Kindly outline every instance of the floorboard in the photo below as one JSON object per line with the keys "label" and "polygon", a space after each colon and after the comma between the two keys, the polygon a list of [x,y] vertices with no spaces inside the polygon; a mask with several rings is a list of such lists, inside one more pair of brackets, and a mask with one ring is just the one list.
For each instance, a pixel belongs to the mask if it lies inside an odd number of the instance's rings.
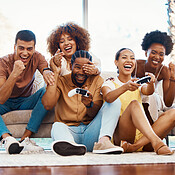
{"label": "floorboard", "polygon": [[0,168],[0,175],[28,175],[79,175],[174,175],[175,173],[175,164],[174,164],[168,163],[170,164],[153,164],[123,165],[112,165],[94,166],[96,165],[90,166],[65,166],[45,167],[7,167]]}

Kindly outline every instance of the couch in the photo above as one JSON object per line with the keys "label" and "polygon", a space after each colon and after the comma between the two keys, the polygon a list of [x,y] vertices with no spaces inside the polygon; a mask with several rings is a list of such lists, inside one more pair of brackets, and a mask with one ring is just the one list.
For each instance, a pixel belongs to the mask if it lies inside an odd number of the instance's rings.
{"label": "couch", "polygon": [[[24,132],[28,122],[29,121],[32,110],[19,110],[21,111],[15,110],[17,111],[12,111],[7,113],[1,116],[6,124],[7,127],[10,131],[14,137],[18,138],[22,137],[22,135]],[[37,138],[48,138],[52,137],[50,135],[51,128],[54,121],[54,109],[50,111],[49,111],[45,118],[44,119],[38,131],[38,133],[32,134],[32,137]],[[40,73],[38,71],[36,74],[36,78],[34,84],[33,93],[39,89],[40,88],[44,86],[44,82],[42,77]],[[100,73],[104,80],[108,78],[109,77],[115,77],[117,73],[113,72],[105,72],[107,71]],[[175,135],[175,129],[174,129],[168,134],[171,135]],[[161,89],[161,85],[159,88],[160,94],[162,94]]]}
{"label": "couch", "polygon": [[[24,132],[31,115],[32,110],[15,110],[17,111],[12,111],[7,113],[1,116],[6,124],[7,127],[10,131],[14,137],[18,138],[22,137],[22,136]],[[49,111],[45,118],[44,119],[37,133],[31,135],[33,136],[30,137],[37,138],[48,138],[52,137],[50,135],[51,128],[54,121],[54,109],[50,111]],[[44,82],[42,77],[40,73],[38,72],[36,72],[33,93],[37,91],[40,88],[44,86]],[[113,77],[117,76],[115,72],[102,72],[101,76],[105,79],[112,76]]]}

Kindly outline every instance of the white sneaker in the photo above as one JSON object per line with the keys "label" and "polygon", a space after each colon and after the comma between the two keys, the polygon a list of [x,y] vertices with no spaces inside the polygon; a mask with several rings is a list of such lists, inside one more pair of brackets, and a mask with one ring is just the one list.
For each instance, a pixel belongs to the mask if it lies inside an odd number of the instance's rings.
{"label": "white sneaker", "polygon": [[23,153],[35,153],[42,152],[45,150],[43,148],[37,145],[36,144],[34,141],[29,139],[29,137],[26,137],[21,143],[22,146],[24,146],[24,148],[22,152]]}
{"label": "white sneaker", "polygon": [[52,144],[52,151],[56,154],[58,154],[62,156],[80,155],[84,155],[86,152],[86,146],[82,144],[78,144],[66,141],[62,141],[58,140],[56,142],[55,140]]}
{"label": "white sneaker", "polygon": [[93,153],[100,154],[122,154],[120,153],[124,152],[123,148],[122,148],[118,146],[113,145],[111,142],[112,141],[103,141],[105,142],[100,143],[102,142],[95,143],[97,142],[94,143]]}
{"label": "white sneaker", "polygon": [[14,137],[10,136],[9,136],[5,138],[1,141],[3,142],[7,153],[12,154],[19,154],[23,149],[25,147],[21,145]]}

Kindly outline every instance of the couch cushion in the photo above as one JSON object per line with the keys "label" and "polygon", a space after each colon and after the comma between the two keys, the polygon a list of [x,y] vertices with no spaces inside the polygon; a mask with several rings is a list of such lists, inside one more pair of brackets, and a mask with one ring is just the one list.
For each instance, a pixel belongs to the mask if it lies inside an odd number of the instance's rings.
{"label": "couch cushion", "polygon": [[[33,138],[50,138],[51,136],[51,132],[52,124],[41,124],[41,125],[37,133],[34,133],[30,136]],[[13,137],[17,138],[21,138],[24,132],[27,125],[28,124],[15,124],[11,125],[7,125],[7,127],[11,133]]]}
{"label": "couch cushion", "polygon": [[[32,110],[15,110],[17,111],[12,111],[7,113],[3,115],[2,116],[3,119],[6,125],[21,124],[27,124],[30,118]],[[44,119],[42,123],[53,123],[54,119],[54,110],[50,110],[52,111],[48,111],[48,113]]]}
{"label": "couch cushion", "polygon": [[[23,135],[24,132],[31,115],[32,110],[15,110],[17,111],[12,111],[7,113],[3,115],[2,116],[3,119],[8,128],[14,137],[19,138]],[[54,121],[54,110],[50,110],[44,119],[39,129],[38,133],[34,134],[32,134],[32,137],[37,137],[44,138],[42,137],[48,138],[50,137],[50,133],[52,125]],[[44,86],[44,82],[42,76],[38,71],[36,74],[36,78],[34,84],[33,93],[34,93],[39,89]],[[116,72],[102,72],[101,75],[103,78],[105,80],[110,77],[116,77]]]}
{"label": "couch cushion", "polygon": [[110,77],[111,77],[115,78],[117,75],[117,73],[116,72],[112,72],[108,71],[110,72],[105,71],[101,73],[102,78],[105,80]]}

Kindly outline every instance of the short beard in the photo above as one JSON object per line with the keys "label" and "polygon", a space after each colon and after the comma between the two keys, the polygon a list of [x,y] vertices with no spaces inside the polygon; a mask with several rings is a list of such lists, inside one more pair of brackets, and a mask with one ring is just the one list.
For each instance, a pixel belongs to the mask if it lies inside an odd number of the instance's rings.
{"label": "short beard", "polygon": [[85,77],[86,77],[83,83],[78,83],[76,80],[75,75],[71,74],[71,76],[73,83],[79,87],[82,87],[86,81],[88,77],[86,74]]}

